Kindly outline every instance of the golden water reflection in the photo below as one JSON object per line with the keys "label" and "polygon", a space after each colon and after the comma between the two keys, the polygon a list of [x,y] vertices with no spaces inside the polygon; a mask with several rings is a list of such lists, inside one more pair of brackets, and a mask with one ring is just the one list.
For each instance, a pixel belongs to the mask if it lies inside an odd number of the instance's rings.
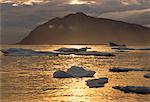
{"label": "golden water reflection", "polygon": [[[134,68],[149,68],[150,64],[149,62],[150,58],[149,56],[149,52],[143,51],[135,52],[130,51],[130,52],[121,53],[117,53],[115,57],[107,57],[75,56],[61,56],[51,57],[47,56],[43,57],[42,56],[26,57],[21,56],[17,57],[13,56],[2,56],[2,67],[0,70],[2,78],[1,90],[2,96],[1,102],[64,102],[121,102],[150,102],[150,95],[127,94],[118,90],[112,89],[112,86],[120,85],[125,86],[127,85],[150,86],[150,80],[143,77],[143,75],[148,72],[138,72],[118,73],[114,73],[108,72],[108,69],[113,67]],[[66,70],[74,65],[85,67],[91,70],[97,71],[93,78],[73,78],[59,79],[53,78],[53,73],[57,70]],[[87,88],[85,81],[89,79],[98,78],[100,77],[105,77],[109,78],[109,83],[106,84],[105,87],[99,88]],[[74,45],[66,45],[62,46],[60,45],[54,46],[47,45],[49,46],[43,45],[45,46],[20,46],[23,48],[31,48],[35,50],[53,50],[62,47],[74,47]],[[87,45],[87,47],[92,47],[91,50],[111,52],[116,53],[105,45]],[[75,48],[85,47],[85,45],[79,46]],[[9,47],[21,47],[19,46],[6,46]]]}

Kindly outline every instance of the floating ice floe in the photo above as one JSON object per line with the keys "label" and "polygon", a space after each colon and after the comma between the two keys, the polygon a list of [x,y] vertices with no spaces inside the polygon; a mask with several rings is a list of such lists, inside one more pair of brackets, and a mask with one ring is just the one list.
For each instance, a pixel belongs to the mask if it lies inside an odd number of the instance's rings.
{"label": "floating ice floe", "polygon": [[60,53],[54,52],[49,52],[39,51],[35,51],[31,49],[27,49],[17,48],[9,48],[7,49],[3,49],[2,48],[1,53],[2,51],[5,56],[56,56]]}
{"label": "floating ice floe", "polygon": [[86,51],[84,52],[60,52],[61,55],[71,55],[71,54],[75,55],[88,56],[110,56],[108,57],[112,56],[116,56],[115,55],[111,53],[104,52],[90,51]]}
{"label": "floating ice floe", "polygon": [[135,71],[150,71],[150,70],[142,68],[113,68],[108,70],[111,72],[122,72]]}
{"label": "floating ice floe", "polygon": [[67,70],[67,73],[71,74],[73,77],[93,77],[93,76],[96,72],[95,71],[87,70],[82,67],[72,66],[71,68]]}
{"label": "floating ice floe", "polygon": [[57,50],[54,51],[65,52],[69,52],[67,53],[72,52],[78,52],[87,51],[87,49],[92,49],[90,48],[87,47],[83,48],[79,48],[81,49],[73,48],[61,48]]}
{"label": "floating ice floe", "polygon": [[115,86],[111,88],[117,89],[121,91],[124,91],[126,93],[131,93],[144,94],[150,94],[150,87],[138,86]]}
{"label": "floating ice floe", "polygon": [[123,47],[114,47],[111,49],[119,50],[123,50],[121,51],[128,50],[137,50],[133,48]]}
{"label": "floating ice floe", "polygon": [[143,76],[146,78],[150,78],[150,73],[148,73]]}
{"label": "floating ice floe", "polygon": [[110,41],[109,46],[113,48],[111,49],[122,50],[120,51],[129,50],[150,50],[150,48],[132,48],[125,46],[127,45],[122,44],[122,45],[111,42]]}
{"label": "floating ice floe", "polygon": [[106,77],[97,79],[92,79],[85,81],[87,82],[87,86],[89,86],[89,88],[93,88],[104,87],[105,83],[108,83],[108,78],[104,78]]}
{"label": "floating ice floe", "polygon": [[115,56],[115,55],[111,53],[103,52],[91,51],[88,51],[84,52],[78,52],[73,54],[78,55],[92,56]]}
{"label": "floating ice floe", "polygon": [[150,50],[150,48],[137,48],[134,50]]}
{"label": "floating ice floe", "polygon": [[54,78],[67,78],[74,77],[72,75],[64,71],[59,70],[59,71],[54,72],[53,75]]}
{"label": "floating ice floe", "polygon": [[150,50],[150,48],[131,48],[124,46],[126,47],[114,47],[111,49],[122,50]]}
{"label": "floating ice floe", "polygon": [[88,49],[92,49],[90,48],[87,47],[78,49],[74,48],[61,48],[57,50],[54,51],[58,51],[61,55],[68,55],[72,54],[77,55],[92,56],[116,56],[114,54],[105,52],[89,51],[86,50]]}
{"label": "floating ice floe", "polygon": [[109,44],[110,47],[114,47],[118,46],[116,47],[120,46],[118,47],[123,46],[127,46],[123,44],[123,45],[118,44],[111,42]]}
{"label": "floating ice floe", "polygon": [[95,71],[87,70],[81,67],[73,66],[72,67],[65,72],[66,71],[58,71],[54,72],[53,77],[56,78],[73,78],[80,77],[78,78],[87,77],[93,77],[96,72]]}

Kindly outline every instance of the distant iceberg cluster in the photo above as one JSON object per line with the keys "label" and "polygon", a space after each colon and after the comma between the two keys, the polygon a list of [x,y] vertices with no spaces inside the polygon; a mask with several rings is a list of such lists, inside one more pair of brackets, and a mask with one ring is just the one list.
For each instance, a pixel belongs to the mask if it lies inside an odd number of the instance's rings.
{"label": "distant iceberg cluster", "polygon": [[3,49],[0,51],[4,53],[4,55],[9,56],[51,56],[66,55],[70,55],[70,54],[86,56],[115,56],[114,54],[105,52],[89,51],[86,50],[91,48],[86,47],[84,48],[77,49],[75,48],[62,48],[52,51],[35,51],[31,49],[14,48]]}
{"label": "distant iceberg cluster", "polygon": [[[9,56],[52,56],[65,55],[69,55],[73,54],[75,55],[90,56],[115,56],[115,54],[106,52],[90,51],[87,50],[92,48],[86,47],[82,47],[84,48],[78,48],[80,49],[74,48],[60,48],[56,50],[52,51],[35,51],[31,49],[15,48],[11,48],[3,49],[0,51],[4,53],[4,55]],[[111,48],[111,49],[121,52],[123,52],[131,50],[150,50],[150,48],[130,48],[126,46],[128,45],[122,44],[118,44],[111,42],[110,41],[109,45]]]}
{"label": "distant iceberg cluster", "polygon": [[[48,56],[71,55],[71,54],[85,56],[104,56],[111,57],[109,56],[114,56],[117,54],[105,52],[92,51],[88,51],[89,47],[85,47],[83,48],[60,48],[56,50],[52,51],[35,51],[31,49],[13,48],[2,49],[1,52],[6,56]],[[71,66],[71,67],[66,70],[67,71],[61,70],[56,70],[53,74],[53,78],[63,79],[64,78],[81,78],[85,77],[92,78],[96,73],[96,71],[90,70],[88,69],[90,68],[86,68],[78,66]],[[150,94],[150,87],[140,86],[114,86],[111,88],[122,91],[126,93],[146,94]],[[100,88],[105,87],[105,84],[109,83],[110,78],[105,77],[101,77],[99,78],[89,79],[85,81],[86,84],[88,88]],[[133,72],[138,71],[142,71],[146,72],[150,71],[150,69],[140,68],[123,68],[113,67],[115,68],[111,68],[107,71],[110,73],[127,73],[131,71]],[[150,50],[150,48],[129,48],[125,45],[117,44],[116,43],[110,42],[109,46],[113,49],[118,50],[121,52],[128,50]],[[145,78],[150,78],[150,73],[147,73],[142,76]]]}

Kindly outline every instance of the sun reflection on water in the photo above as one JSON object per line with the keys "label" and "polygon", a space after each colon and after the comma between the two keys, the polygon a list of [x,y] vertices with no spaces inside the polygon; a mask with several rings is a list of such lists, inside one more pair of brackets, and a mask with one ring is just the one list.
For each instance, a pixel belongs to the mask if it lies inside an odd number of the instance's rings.
{"label": "sun reflection on water", "polygon": [[89,100],[85,97],[88,91],[85,89],[85,84],[84,80],[80,79],[75,79],[77,80],[72,80],[72,82],[68,85],[69,87],[67,91],[66,89],[66,93],[69,93],[71,97],[68,97],[68,99],[64,99],[72,102],[82,102],[80,101],[85,102],[89,102]]}
{"label": "sun reflection on water", "polygon": [[[61,56],[51,57],[47,56],[39,57],[19,56],[21,57],[7,56],[2,56],[3,65],[1,70],[3,75],[2,84],[3,82],[2,91],[3,98],[2,102],[60,102],[124,102],[125,100],[128,102],[149,102],[150,98],[149,99],[150,95],[144,95],[128,94],[112,88],[114,86],[119,85],[123,86],[130,85],[137,86],[135,85],[146,86],[150,85],[150,80],[143,77],[146,72],[137,72],[117,73],[113,73],[109,72],[109,68],[115,67],[141,68],[149,68],[150,64],[148,61],[149,59],[149,52],[140,51],[138,52],[131,51],[129,52],[119,53],[114,57],[102,57],[80,56]],[[69,78],[59,79],[53,78],[53,72],[59,69],[65,71],[69,68],[74,65],[86,68],[90,70],[97,71],[93,78]],[[27,48],[35,50],[46,50],[50,51],[55,50],[62,47],[78,48],[85,47],[92,47],[92,51],[102,51],[111,52],[110,48],[105,45],[51,45],[45,46],[41,45],[37,46],[16,46],[12,45],[6,47],[12,47],[19,48],[17,47]],[[109,79],[109,83],[106,84],[105,87],[99,88],[88,88],[85,81],[89,79],[99,78],[101,77],[106,77]]]}

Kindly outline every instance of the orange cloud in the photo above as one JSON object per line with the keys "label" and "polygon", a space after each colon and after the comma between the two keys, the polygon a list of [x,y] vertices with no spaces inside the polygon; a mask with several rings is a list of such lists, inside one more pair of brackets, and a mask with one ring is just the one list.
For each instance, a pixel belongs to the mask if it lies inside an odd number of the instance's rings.
{"label": "orange cloud", "polygon": [[34,3],[45,3],[49,1],[47,0],[0,0],[0,3],[8,3],[21,4],[32,5]]}
{"label": "orange cloud", "polygon": [[72,0],[68,3],[71,4],[93,4],[97,2],[94,0]]}

